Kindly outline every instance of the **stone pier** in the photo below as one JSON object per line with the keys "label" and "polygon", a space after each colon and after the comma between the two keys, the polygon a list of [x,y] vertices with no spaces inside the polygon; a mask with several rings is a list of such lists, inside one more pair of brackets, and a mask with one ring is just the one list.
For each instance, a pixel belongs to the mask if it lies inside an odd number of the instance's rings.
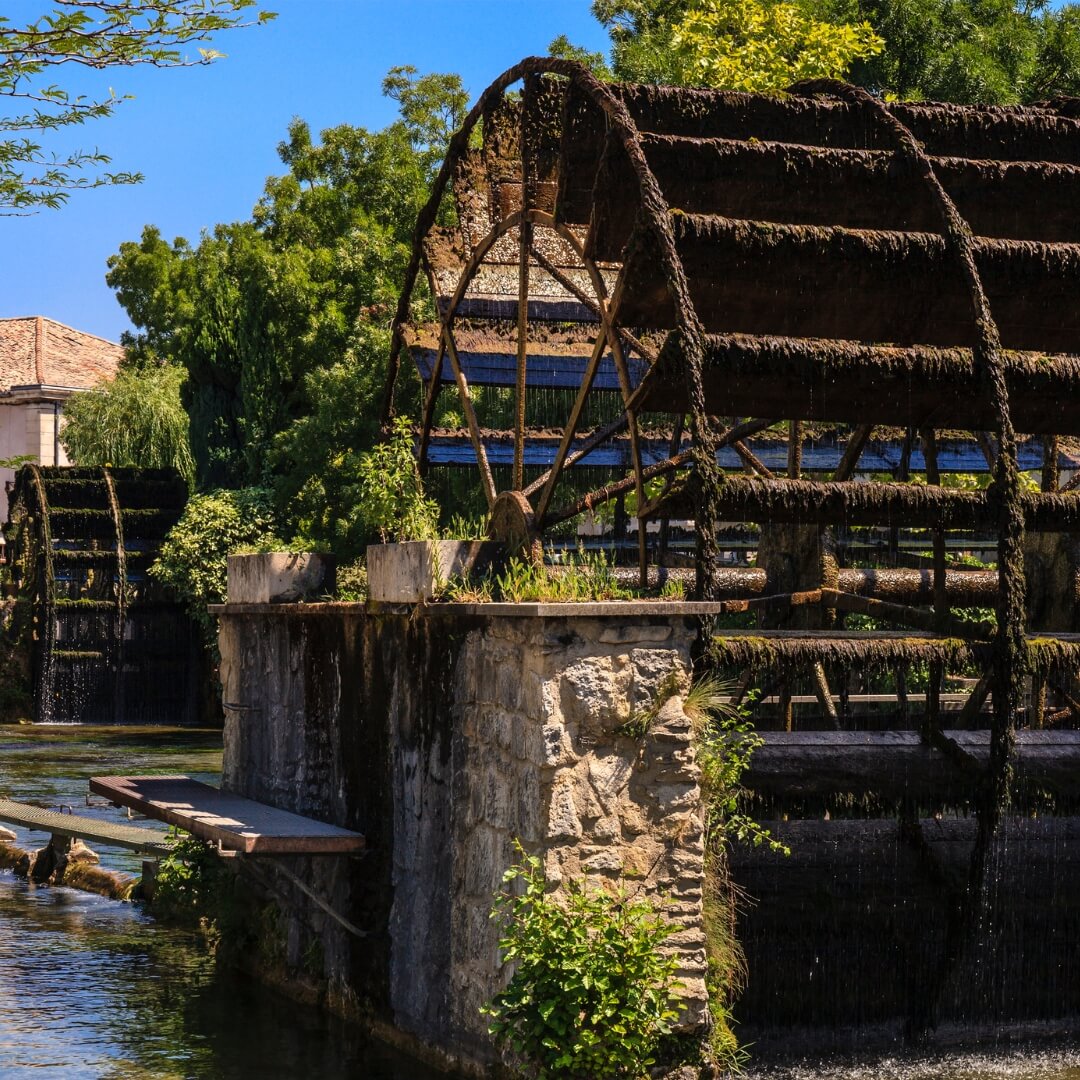
{"label": "stone pier", "polygon": [[282,865],[365,937],[358,936],[295,888],[272,866],[253,866],[260,880],[272,882],[288,914],[286,964],[327,988],[326,1002],[439,1062],[479,1074],[497,1059],[478,1008],[504,984],[496,925],[489,917],[492,899],[514,857],[514,840],[541,858],[553,883],[585,872],[654,897],[680,929],[670,943],[679,956],[685,1031],[701,1030],[706,1022],[702,809],[690,724],[676,695],[638,738],[622,727],[650,706],[670,675],[685,682],[697,626],[695,604],[614,603],[579,605],[438,604],[378,613],[350,604],[225,605],[218,610],[226,719],[223,786],[243,795],[364,832],[370,850],[361,858],[288,858]]}

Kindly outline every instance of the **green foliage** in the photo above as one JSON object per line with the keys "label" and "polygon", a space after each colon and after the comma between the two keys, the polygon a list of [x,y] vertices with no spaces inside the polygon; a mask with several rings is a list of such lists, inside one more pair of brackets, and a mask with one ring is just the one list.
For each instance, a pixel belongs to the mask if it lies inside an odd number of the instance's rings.
{"label": "green foliage", "polygon": [[[110,164],[111,158],[97,150],[49,153],[40,139],[94,119],[108,118],[129,95],[108,94],[95,98],[75,95],[53,81],[55,69],[68,64],[97,70],[144,65],[178,67],[209,64],[223,56],[212,49],[199,48],[195,58],[181,51],[184,46],[200,43],[225,30],[251,25],[240,13],[253,6],[256,0],[112,0],[108,3],[55,0],[53,10],[22,26],[0,15],[0,95],[11,98],[13,111],[0,120],[0,212],[24,213],[63,205],[72,190],[141,181],[141,174],[126,172],[85,173]],[[275,17],[271,12],[258,12],[255,21],[262,23]]]}
{"label": "green foliage", "polygon": [[501,920],[503,961],[515,965],[509,985],[481,1010],[491,1018],[490,1034],[514,1055],[524,1072],[539,1079],[643,1077],[654,1060],[658,1041],[670,1032],[680,1006],[673,1001],[677,960],[660,949],[675,929],[664,921],[650,901],[591,886],[587,880],[566,882],[560,894],[550,894],[539,860],[517,846],[520,861],[504,874],[505,889],[497,895],[491,917]]}
{"label": "green foliage", "polygon": [[18,471],[24,464],[36,463],[38,459],[37,455],[31,454],[23,454],[5,458],[0,458],[0,468],[12,469]]}
{"label": "green foliage", "polygon": [[730,703],[732,687],[713,676],[704,676],[695,683],[684,697],[684,709],[694,725],[696,758],[701,771],[701,788],[707,808],[706,821],[707,843],[711,844],[723,838],[757,846],[765,845],[774,852],[790,854],[790,849],[772,837],[769,831],[739,811],[739,800],[742,793],[741,780],[749,765],[753,752],[765,742],[754,730],[747,707],[733,708]]}
{"label": "green foliage", "polygon": [[685,583],[681,578],[669,577],[661,587],[659,595],[662,600],[683,602],[686,598],[686,587]]}
{"label": "green foliage", "polygon": [[468,518],[459,514],[454,514],[442,531],[443,539],[481,541],[488,538],[487,520],[480,518]]}
{"label": "green foliage", "polygon": [[550,45],[551,54],[582,60],[599,73],[630,81],[756,89],[782,89],[789,81],[814,74],[843,76],[877,93],[909,99],[994,103],[1031,102],[1054,96],[1080,94],[1080,7],[1073,3],[1056,6],[1045,0],[735,0],[594,0],[591,11],[610,33],[611,65],[560,37]]}
{"label": "green foliage", "polygon": [[286,510],[302,546],[333,551],[344,559],[356,559],[377,536],[360,514],[356,503],[362,448],[372,446],[378,435],[377,421],[385,360],[389,347],[389,334],[384,328],[359,323],[341,362],[307,372],[304,378],[304,396],[311,402],[309,412],[297,418],[275,437],[271,456],[276,472],[274,483],[276,505]]}
{"label": "green foliage", "polygon": [[270,550],[282,546],[276,531],[279,523],[273,509],[270,493],[264,489],[250,488],[234,491],[220,490],[194,495],[190,498],[180,519],[166,537],[157,560],[150,566],[149,575],[166,584],[177,598],[184,602],[193,617],[211,637],[215,624],[206,609],[208,604],[223,602],[226,596],[227,578],[227,556],[242,548]]}
{"label": "green foliage", "polygon": [[336,583],[337,589],[335,599],[341,602],[365,602],[368,597],[368,580],[366,568],[362,562],[356,561],[339,567],[336,576]]}
{"label": "green foliage", "polygon": [[495,586],[500,600],[513,603],[542,602],[576,602],[627,599],[632,593],[617,582],[611,566],[602,552],[592,553],[582,551],[570,557],[558,570],[512,558],[504,571],[495,576]]}
{"label": "green foliage", "polygon": [[406,417],[395,418],[391,436],[359,457],[357,468],[356,512],[370,530],[378,533],[382,541],[431,540],[437,537],[438,506],[425,497],[413,449],[412,424]]}
{"label": "green foliage", "polygon": [[779,91],[805,78],[842,78],[855,59],[865,59],[881,53],[884,43],[867,22],[835,25],[814,17],[798,4],[752,0],[698,0],[673,27],[672,42],[681,83],[755,92]]}
{"label": "green foliage", "polygon": [[156,913],[173,921],[194,926],[204,922],[213,922],[231,894],[232,878],[213,846],[190,835],[172,829],[168,837],[170,850],[158,863],[152,906]]}
{"label": "green foliage", "polygon": [[995,104],[1036,101],[1057,95],[1074,95],[1080,92],[1080,9],[1074,4],[1054,5],[1042,0],[822,0],[838,19],[868,20],[887,41],[882,54],[857,62],[851,75],[868,88],[889,91],[902,98]]}
{"label": "green foliage", "polygon": [[123,467],[175,468],[190,484],[194,478],[194,466],[188,435],[188,418],[180,399],[180,389],[184,379],[184,371],[169,367],[147,367],[141,370],[121,368],[114,380],[103,382],[94,390],[73,394],[64,405],[65,423],[60,438],[70,458],[79,465],[108,465]]}
{"label": "green foliage", "polygon": [[[865,20],[853,25],[825,15],[814,4],[753,0],[594,0],[591,11],[609,32],[612,47],[610,72],[615,78],[632,81],[752,91],[779,91],[802,78],[843,76],[854,60],[871,57],[881,52],[884,43]],[[598,57],[573,46],[563,36],[548,48],[552,54],[583,60],[603,76],[607,71]]]}

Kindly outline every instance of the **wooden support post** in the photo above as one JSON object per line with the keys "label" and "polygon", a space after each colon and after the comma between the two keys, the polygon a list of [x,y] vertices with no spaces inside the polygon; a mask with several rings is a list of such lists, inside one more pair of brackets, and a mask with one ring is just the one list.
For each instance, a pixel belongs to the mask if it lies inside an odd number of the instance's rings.
{"label": "wooden support post", "polygon": [[940,696],[941,688],[944,672],[944,665],[939,661],[931,661],[929,665],[929,680],[926,701],[926,709],[922,734],[923,741],[930,745],[936,745],[939,740],[942,730],[941,719]]}
{"label": "wooden support post", "polygon": [[752,669],[747,668],[741,673],[730,702],[731,708],[736,710],[741,707],[742,702],[749,690],[753,675]]}
{"label": "wooden support post", "polygon": [[1035,673],[1031,676],[1032,718],[1031,727],[1041,729],[1046,726],[1047,681],[1044,676]]}
{"label": "wooden support post", "polygon": [[978,715],[989,695],[993,684],[993,672],[986,672],[980,678],[958,716],[954,726],[958,729],[967,729],[975,726],[975,722]]}
{"label": "wooden support post", "polygon": [[789,430],[788,463],[787,469],[788,477],[792,479],[799,479],[801,475],[803,431],[803,423],[799,420],[791,420]]}
{"label": "wooden support post", "polygon": [[[915,430],[909,427],[905,431],[901,447],[900,460],[896,478],[900,482],[907,482],[910,478],[910,462]],[[888,556],[890,565],[896,565],[898,561],[899,549],[899,526],[890,522],[888,546]]]}
{"label": "wooden support post", "polygon": [[[946,550],[943,530],[935,528],[932,532],[933,542],[933,569],[934,611],[939,623],[943,624],[949,613],[949,607],[946,590]],[[934,429],[925,429],[922,435],[928,485],[940,486],[940,475],[938,467],[936,441]]]}
{"label": "wooden support post", "polygon": [[823,717],[833,729],[839,730],[840,726],[838,714],[834,704],[824,668],[821,662],[816,662],[813,666],[814,691],[823,712]]}
{"label": "wooden support post", "polygon": [[908,666],[905,662],[896,666],[895,673],[899,718],[902,728],[907,726],[910,708],[907,688]]}
{"label": "wooden support post", "polygon": [[1045,492],[1057,491],[1059,487],[1059,463],[1058,438],[1055,434],[1043,437],[1043,459],[1041,477],[1041,489]]}
{"label": "wooden support post", "polygon": [[789,678],[785,676],[780,683],[780,708],[783,725],[783,729],[789,732],[794,730],[793,723],[793,709],[791,688]]}

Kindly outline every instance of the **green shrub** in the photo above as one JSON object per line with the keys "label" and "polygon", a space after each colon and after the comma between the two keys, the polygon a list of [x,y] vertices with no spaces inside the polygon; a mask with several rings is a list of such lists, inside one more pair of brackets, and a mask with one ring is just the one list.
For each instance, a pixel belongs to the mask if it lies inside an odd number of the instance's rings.
{"label": "green shrub", "polygon": [[170,852],[159,860],[155,881],[152,908],[159,916],[187,925],[214,924],[232,892],[232,877],[214,847],[202,840],[178,831],[169,833]]}
{"label": "green shrub", "polygon": [[[507,889],[497,895],[491,917],[502,920],[504,935],[500,942],[504,962],[516,964],[511,981],[482,1011],[491,1018],[490,1032],[501,1046],[510,1050],[524,1072],[538,1080],[554,1078],[638,1078],[646,1074],[661,1038],[668,1035],[682,1005],[674,1001],[676,959],[660,950],[673,931],[648,900],[608,891],[585,880],[568,882],[559,895],[549,893],[539,859],[526,855],[518,845],[520,861],[503,875]],[[518,882],[524,890],[511,889]]]}
{"label": "green shrub", "polygon": [[150,575],[165,584],[209,634],[213,633],[214,621],[206,610],[208,604],[224,602],[226,596],[227,580],[227,556],[241,550],[274,550],[282,545],[276,533],[278,523],[273,512],[270,492],[260,487],[235,490],[219,490],[191,497],[180,519],[166,537],[158,558],[149,570]]}

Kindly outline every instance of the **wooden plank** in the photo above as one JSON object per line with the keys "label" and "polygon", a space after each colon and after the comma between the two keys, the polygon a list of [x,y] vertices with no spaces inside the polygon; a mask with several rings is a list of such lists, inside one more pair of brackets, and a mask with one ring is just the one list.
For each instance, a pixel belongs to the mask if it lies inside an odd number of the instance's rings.
{"label": "wooden plank", "polygon": [[[989,731],[946,730],[943,734],[972,759],[973,770],[960,770],[947,756],[923,743],[917,731],[822,731],[760,732],[763,743],[755,750],[743,784],[756,795],[777,798],[823,798],[838,794],[874,795],[887,800],[968,798],[976,789],[989,759],[990,737]],[[1015,780],[1021,789],[1025,787],[1072,799],[1080,792],[1080,731],[1018,731],[1013,765]]]}
{"label": "wooden plank", "polygon": [[133,808],[148,816],[179,827],[202,839],[217,843],[224,849],[250,854],[346,854],[363,850],[365,842],[361,834],[222,791],[184,776],[113,776],[90,778],[90,790],[116,804]]}
{"label": "wooden plank", "polygon": [[0,820],[34,831],[46,832],[55,835],[80,838],[100,846],[113,846],[154,854],[165,854],[169,849],[161,833],[143,828],[53,811],[7,799],[0,799]]}

